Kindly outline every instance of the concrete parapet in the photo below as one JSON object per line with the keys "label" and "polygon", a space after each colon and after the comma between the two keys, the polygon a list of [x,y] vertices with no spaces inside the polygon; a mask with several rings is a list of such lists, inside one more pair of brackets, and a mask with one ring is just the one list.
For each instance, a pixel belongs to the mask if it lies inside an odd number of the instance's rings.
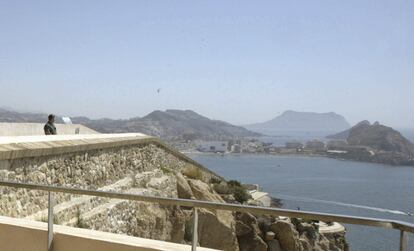
{"label": "concrete parapet", "polygon": [[[54,225],[54,232],[53,251],[109,251],[115,250],[122,251],[190,251],[192,246],[186,245],[128,236],[92,230],[69,227],[57,225]],[[47,223],[6,217],[0,217],[0,242],[2,251],[42,251],[47,250],[46,246],[47,242]],[[201,247],[196,250],[205,251],[215,251],[215,249],[201,248]]]}

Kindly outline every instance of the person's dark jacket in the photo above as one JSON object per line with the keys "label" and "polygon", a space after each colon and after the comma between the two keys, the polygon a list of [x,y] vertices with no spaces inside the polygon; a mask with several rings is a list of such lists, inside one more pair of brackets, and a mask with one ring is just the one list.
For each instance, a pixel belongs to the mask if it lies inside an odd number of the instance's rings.
{"label": "person's dark jacket", "polygon": [[55,125],[53,123],[47,122],[44,127],[44,131],[45,135],[56,135],[57,133],[57,131]]}

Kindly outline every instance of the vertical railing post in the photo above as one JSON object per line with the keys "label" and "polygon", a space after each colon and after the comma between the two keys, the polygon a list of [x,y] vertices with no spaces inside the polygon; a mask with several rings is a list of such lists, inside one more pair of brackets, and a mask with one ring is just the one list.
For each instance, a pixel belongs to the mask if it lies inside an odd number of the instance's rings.
{"label": "vertical railing post", "polygon": [[192,245],[192,251],[196,251],[198,240],[198,211],[196,207],[194,207],[193,210],[193,228]]}
{"label": "vertical railing post", "polygon": [[400,249],[398,250],[403,251],[407,251],[408,249],[408,237],[406,232],[402,230],[400,232]]}
{"label": "vertical railing post", "polygon": [[53,214],[54,201],[53,194],[50,192],[48,192],[48,226],[47,245],[47,251],[52,251],[53,237],[53,225],[54,219],[53,221],[54,212]]}

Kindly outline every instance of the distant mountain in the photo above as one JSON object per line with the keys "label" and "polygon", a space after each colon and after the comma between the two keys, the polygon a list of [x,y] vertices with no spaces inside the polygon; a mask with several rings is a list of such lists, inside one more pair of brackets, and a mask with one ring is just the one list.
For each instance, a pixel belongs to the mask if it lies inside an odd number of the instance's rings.
{"label": "distant mountain", "polygon": [[123,121],[124,125],[121,125],[117,128],[123,128],[127,131],[137,131],[167,139],[181,138],[188,139],[204,139],[208,140],[227,139],[247,137],[256,137],[260,134],[249,131],[242,127],[235,126],[225,122],[217,120],[212,120],[206,117],[202,116],[191,110],[174,110],[158,111],[158,110],[149,114],[142,118],[136,118],[125,121]]}
{"label": "distant mountain", "polygon": [[[8,108],[0,108],[0,122],[19,122],[24,123],[22,122],[31,123],[42,123],[46,121],[47,121],[48,114],[34,113],[32,113],[18,112]],[[63,122],[60,118],[56,118],[59,123]]]}
{"label": "distant mountain", "polygon": [[[202,116],[191,110],[168,110],[164,111],[155,111],[141,118],[137,117],[123,120],[117,120],[105,118],[93,120],[86,117],[71,117],[73,123],[82,124],[99,132],[108,133],[139,132],[167,139],[193,139],[216,140],[223,140],[247,137],[256,137],[261,135],[258,133],[252,132],[242,127],[232,125],[222,121],[216,120],[212,120],[206,117]],[[29,122],[44,123],[47,118],[47,114],[22,113],[10,111],[4,109],[0,109],[0,122]],[[62,122],[60,118],[56,117],[58,122]]]}
{"label": "distant mountain", "polygon": [[323,137],[330,134],[350,128],[350,125],[344,117],[333,112],[327,113],[302,112],[290,111],[286,111],[281,115],[273,119],[266,122],[243,126],[247,129],[268,135],[289,135],[293,136],[298,135],[314,135]]}
{"label": "distant mountain", "polygon": [[362,121],[350,129],[334,135],[329,136],[328,138],[333,139],[345,140],[348,145],[348,150],[356,149],[356,147],[364,147],[369,154],[367,155],[363,155],[359,152],[357,157],[351,150],[349,157],[353,158],[356,157],[359,159],[383,163],[398,164],[405,164],[410,165],[414,164],[414,145],[399,132],[390,127],[384,126],[377,122],[372,124],[368,121]]}

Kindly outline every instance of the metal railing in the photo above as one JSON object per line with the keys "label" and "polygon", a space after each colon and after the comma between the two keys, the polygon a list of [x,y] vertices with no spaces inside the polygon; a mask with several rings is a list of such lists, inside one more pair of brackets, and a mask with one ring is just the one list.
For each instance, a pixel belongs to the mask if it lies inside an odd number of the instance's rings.
{"label": "metal railing", "polygon": [[34,184],[0,181],[0,186],[42,191],[48,192],[48,238],[47,242],[48,251],[52,250],[53,238],[53,208],[54,204],[53,193],[63,193],[79,195],[86,195],[100,197],[155,203],[172,206],[180,206],[192,208],[194,213],[193,220],[192,251],[196,251],[198,240],[197,236],[198,222],[198,213],[197,209],[201,208],[203,209],[220,210],[249,213],[256,215],[283,216],[293,218],[299,218],[329,222],[337,222],[341,223],[377,227],[391,229],[395,229],[400,231],[400,251],[408,251],[408,233],[414,233],[414,224],[398,221],[384,219],[361,217],[357,217],[345,215],[330,214],[302,211],[263,207],[250,206],[234,204],[222,203],[194,200],[171,198],[148,196],[134,194],[89,190],[54,186],[50,186]]}

